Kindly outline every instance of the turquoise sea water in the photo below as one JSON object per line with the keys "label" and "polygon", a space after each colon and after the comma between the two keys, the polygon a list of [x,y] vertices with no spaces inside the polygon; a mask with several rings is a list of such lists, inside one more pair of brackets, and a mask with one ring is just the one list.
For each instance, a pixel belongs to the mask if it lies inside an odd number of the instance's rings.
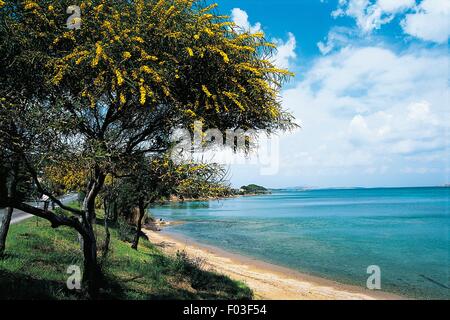
{"label": "turquoise sea water", "polygon": [[186,224],[170,228],[168,232],[178,233],[203,243],[208,244],[314,275],[350,284],[366,286],[368,265],[378,265],[381,269],[381,290],[415,298],[427,298],[450,299],[450,219],[449,204],[450,188],[382,188],[371,189],[288,191],[276,191],[271,195],[201,202],[174,203],[150,209],[154,215],[169,220],[186,220]]}

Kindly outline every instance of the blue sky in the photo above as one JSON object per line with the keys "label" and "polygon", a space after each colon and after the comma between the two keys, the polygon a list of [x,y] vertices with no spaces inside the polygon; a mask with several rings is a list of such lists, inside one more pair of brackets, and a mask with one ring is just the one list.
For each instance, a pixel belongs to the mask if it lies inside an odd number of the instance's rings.
{"label": "blue sky", "polygon": [[450,32],[450,0],[249,0],[241,1],[229,0],[219,2],[219,10],[230,15],[237,24],[254,31],[261,30],[279,45],[279,51],[274,60],[279,66],[287,67],[297,75],[284,89],[282,93],[284,107],[292,112],[302,128],[293,133],[277,135],[276,160],[271,153],[274,170],[268,173],[261,169],[268,163],[231,164],[231,183],[236,186],[249,183],[258,183],[271,187],[301,186],[332,187],[365,186],[402,186],[441,185],[449,182],[449,130],[450,122],[448,37]]}

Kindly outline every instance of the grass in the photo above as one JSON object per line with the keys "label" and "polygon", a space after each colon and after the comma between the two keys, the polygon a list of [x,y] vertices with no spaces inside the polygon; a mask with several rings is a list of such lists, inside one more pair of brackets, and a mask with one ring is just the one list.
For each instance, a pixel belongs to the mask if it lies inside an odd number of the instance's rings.
{"label": "grass", "polygon": [[[130,244],[119,239],[119,228],[111,228],[111,242],[109,254],[102,263],[105,280],[99,299],[123,299],[127,300],[166,299],[252,299],[252,292],[246,285],[214,272],[203,270],[201,260],[189,258],[184,252],[179,252],[176,257],[167,256],[145,239],[141,239],[138,252],[130,248]],[[82,256],[75,231],[65,227],[53,230],[45,220],[34,217],[21,223],[12,225],[8,236],[5,256],[0,261],[0,299],[86,299],[85,291],[67,290],[66,281],[70,275],[66,273],[70,265],[82,266]],[[104,229],[99,221],[96,230],[99,249],[105,237]]]}

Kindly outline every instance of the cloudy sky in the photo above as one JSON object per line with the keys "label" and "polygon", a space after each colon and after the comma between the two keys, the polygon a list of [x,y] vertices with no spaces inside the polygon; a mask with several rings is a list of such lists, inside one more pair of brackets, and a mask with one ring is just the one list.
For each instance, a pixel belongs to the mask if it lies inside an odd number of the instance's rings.
{"label": "cloudy sky", "polygon": [[264,164],[231,165],[231,180],[234,186],[255,182],[271,187],[303,186],[330,187],[365,186],[408,186],[441,185],[449,182],[449,130],[450,126],[449,67],[450,0],[228,0],[221,3],[220,10],[229,13],[240,26],[253,31],[261,30],[279,45],[278,55],[274,58],[278,66],[287,67],[296,73],[296,77],[282,91],[284,107],[294,114],[301,128],[293,133],[279,135],[279,147],[274,149],[277,155],[275,171],[263,172]]}

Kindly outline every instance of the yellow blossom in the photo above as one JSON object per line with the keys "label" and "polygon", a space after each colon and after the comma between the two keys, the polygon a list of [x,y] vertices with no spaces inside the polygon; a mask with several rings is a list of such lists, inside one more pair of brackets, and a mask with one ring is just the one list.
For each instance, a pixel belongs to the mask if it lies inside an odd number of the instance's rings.
{"label": "yellow blossom", "polygon": [[120,71],[116,69],[115,72],[117,80],[117,83],[120,87],[123,84],[124,80],[124,79]]}
{"label": "yellow blossom", "polygon": [[124,94],[122,93],[120,93],[120,104],[123,105],[126,103],[126,99]]}
{"label": "yellow blossom", "polygon": [[144,8],[144,1],[142,0],[138,0],[136,6],[136,10],[137,16],[141,16]]}
{"label": "yellow blossom", "polygon": [[147,92],[143,84],[141,82],[140,89],[140,104],[143,105],[145,104],[147,95]]}
{"label": "yellow blossom", "polygon": [[256,38],[264,38],[265,34],[262,32],[257,32],[250,35],[253,37]]}
{"label": "yellow blossom", "polygon": [[211,94],[206,86],[207,85],[202,85],[202,91],[206,94],[208,98],[212,96],[212,94]]}
{"label": "yellow blossom", "polygon": [[216,3],[214,3],[200,10],[200,13],[204,13],[210,11],[218,6],[218,4]]}
{"label": "yellow blossom", "polygon": [[94,8],[94,10],[96,13],[97,14],[101,11],[103,10],[104,5],[102,4],[99,5]]}
{"label": "yellow blossom", "polygon": [[160,9],[160,7],[164,4],[165,0],[159,0],[157,4],[156,4],[152,10],[152,12],[155,12]]}
{"label": "yellow blossom", "polygon": [[194,54],[193,50],[189,47],[187,48],[186,49],[190,57],[193,57],[194,55]]}
{"label": "yellow blossom", "polygon": [[209,35],[210,36],[214,36],[214,32],[212,31],[210,31],[212,30],[208,28],[204,28],[203,31],[205,33]]}
{"label": "yellow blossom", "polygon": [[132,38],[133,40],[140,43],[144,43],[145,42],[144,39],[138,36],[136,36]]}
{"label": "yellow blossom", "polygon": [[96,56],[92,62],[92,66],[94,67],[98,65],[99,60],[103,52],[103,48],[99,42],[97,42],[96,45]]}
{"label": "yellow blossom", "polygon": [[196,117],[196,113],[193,111],[189,109],[185,111],[186,114],[191,117]]}
{"label": "yellow blossom", "polygon": [[237,100],[237,97],[240,97],[236,94],[231,92],[223,91],[223,94],[231,100],[237,105],[239,109],[244,110],[245,110],[244,106]]}
{"label": "yellow blossom", "polygon": [[38,4],[34,2],[30,1],[27,1],[25,4],[24,9],[29,10],[34,9],[38,9],[40,8]]}
{"label": "yellow blossom", "polygon": [[212,51],[219,53],[222,57],[225,63],[229,63],[230,60],[229,59],[228,55],[223,51],[217,48],[216,48],[209,46],[208,48]]}
{"label": "yellow blossom", "polygon": [[175,6],[172,5],[166,12],[165,15],[168,16],[175,10]]}
{"label": "yellow blossom", "polygon": [[131,59],[131,53],[127,51],[124,51],[122,55],[125,60],[129,59],[130,57]]}
{"label": "yellow blossom", "polygon": [[113,31],[112,25],[111,22],[106,20],[106,22],[105,20],[102,26],[108,30],[108,31],[112,33]]}
{"label": "yellow blossom", "polygon": [[149,74],[154,72],[153,71],[150,67],[149,67],[145,65],[146,66],[142,66],[141,68],[141,72],[142,71]]}
{"label": "yellow blossom", "polygon": [[143,50],[141,50],[141,55],[143,60],[156,61],[158,61],[158,57],[150,55]]}

